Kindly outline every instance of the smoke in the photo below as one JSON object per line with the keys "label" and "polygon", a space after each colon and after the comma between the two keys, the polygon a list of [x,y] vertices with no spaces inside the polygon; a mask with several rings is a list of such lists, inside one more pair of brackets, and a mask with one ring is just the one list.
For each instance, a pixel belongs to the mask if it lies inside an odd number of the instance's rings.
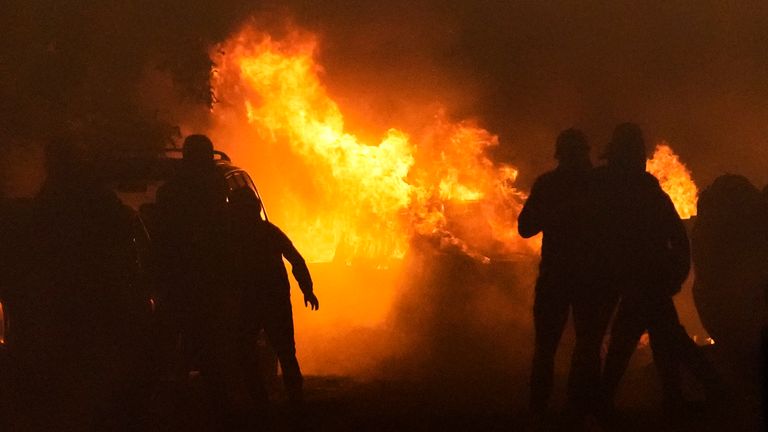
{"label": "smoke", "polygon": [[366,99],[371,117],[397,117],[392,111],[408,111],[408,102],[440,99],[457,118],[472,116],[481,119],[485,128],[501,136],[502,149],[497,156],[521,168],[522,181],[529,183],[538,172],[549,166],[554,138],[559,131],[569,126],[583,127],[598,150],[606,143],[613,125],[629,119],[641,123],[650,142],[666,138],[691,168],[698,183],[704,186],[725,171],[742,173],[761,185],[768,181],[768,108],[763,102],[768,94],[768,55],[761,45],[768,35],[768,6],[758,1],[735,3],[670,1],[626,3],[564,1],[552,2],[511,2],[486,0],[474,2],[420,2],[418,7],[409,2],[356,2],[352,8],[344,2],[292,2],[299,23],[320,32],[324,37],[321,63],[326,67],[330,87],[342,96],[340,100]]}
{"label": "smoke", "polygon": [[207,47],[227,34],[233,23],[243,15],[243,9],[230,1],[218,2],[215,10],[203,3],[190,5],[186,2],[170,1],[159,4],[144,0],[100,2],[75,0],[53,1],[40,0],[24,1],[12,0],[4,4],[0,26],[4,29],[0,44],[3,55],[0,71],[0,120],[3,142],[21,137],[43,140],[60,133],[80,133],[96,145],[112,149],[148,149],[160,147],[173,136],[173,126],[157,116],[156,107],[141,106],[142,90],[140,84],[148,67],[167,72],[173,79],[173,87],[179,100],[205,104],[212,103],[207,80],[211,63],[207,56]]}
{"label": "smoke", "polygon": [[[327,84],[348,115],[348,122],[362,131],[382,130],[393,124],[418,121],[426,107],[442,105],[456,118],[474,117],[502,140],[496,156],[521,168],[521,181],[528,184],[540,170],[550,166],[552,143],[558,131],[574,125],[585,129],[596,148],[603,147],[614,124],[630,119],[640,123],[651,140],[667,139],[691,168],[698,183],[705,186],[723,172],[742,173],[758,184],[768,183],[768,105],[768,53],[762,47],[768,35],[768,5],[757,0],[736,3],[720,2],[655,1],[625,4],[566,0],[551,2],[485,0],[472,2],[340,1],[266,1],[256,4],[242,0],[213,2],[168,0],[161,2],[142,0],[87,1],[9,0],[0,15],[2,61],[0,65],[0,123],[5,147],[21,135],[47,135],[73,126],[98,131],[96,140],[112,146],[159,146],[174,136],[172,128],[181,121],[168,99],[205,105],[210,102],[207,84],[207,47],[222,40],[248,16],[257,16],[265,28],[281,28],[276,23],[287,19],[322,36],[321,64],[325,66]],[[159,86],[145,88],[147,71],[165,73],[173,88],[166,100],[158,101]]]}
{"label": "smoke", "polygon": [[[344,268],[333,264],[311,266],[323,308],[323,295],[334,299],[322,313],[312,316],[294,305],[300,360],[304,369],[314,374],[341,374],[370,379],[393,378],[424,383],[434,387],[454,386],[466,390],[479,387],[498,389],[500,385],[509,387],[510,381],[524,382],[532,352],[533,333],[531,316],[536,259],[532,256],[517,255],[482,263],[457,251],[445,251],[428,238],[416,236],[413,240],[408,253],[401,264],[387,269]],[[365,310],[370,321],[362,324],[356,310],[343,310],[348,307]],[[338,288],[343,292],[341,297],[335,292]]]}

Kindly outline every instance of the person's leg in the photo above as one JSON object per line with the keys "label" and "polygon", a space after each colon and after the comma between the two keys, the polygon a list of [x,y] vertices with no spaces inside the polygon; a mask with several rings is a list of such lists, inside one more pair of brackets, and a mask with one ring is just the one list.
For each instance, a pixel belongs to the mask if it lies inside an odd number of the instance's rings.
{"label": "person's leg", "polygon": [[241,368],[245,378],[247,388],[251,396],[257,404],[266,404],[269,400],[269,394],[266,383],[261,373],[261,369],[259,339],[259,334],[263,325],[260,316],[260,312],[255,310],[250,310],[251,314],[246,313],[240,328],[238,346]]}
{"label": "person's leg", "polygon": [[552,283],[544,282],[540,279],[537,283],[533,312],[535,336],[535,345],[530,380],[530,407],[533,412],[541,413],[546,410],[551,394],[553,383],[554,365],[555,355],[568,317],[570,302],[569,296],[564,290]]}
{"label": "person's leg", "polygon": [[680,358],[677,345],[677,332],[681,330],[671,298],[660,297],[650,302],[648,330],[655,368],[656,368],[662,388],[665,403],[670,406],[678,405],[684,401],[682,389],[680,369]]}
{"label": "person's leg", "polygon": [[610,330],[610,340],[602,377],[602,397],[604,402],[612,406],[620,382],[626,370],[632,355],[642,334],[646,328],[646,307],[640,299],[625,296],[620,301],[613,324]]}
{"label": "person's leg", "polygon": [[595,410],[600,400],[600,391],[601,349],[606,330],[617,303],[616,295],[605,289],[599,290],[582,288],[583,292],[574,297],[573,309],[574,323],[576,335],[576,341],[572,357],[568,386],[568,394],[570,402],[579,409],[587,412]]}
{"label": "person's leg", "polygon": [[723,390],[719,375],[700,349],[689,336],[681,324],[675,307],[671,297],[663,297],[658,300],[653,320],[649,325],[651,344],[654,354],[654,359],[666,397],[671,402],[683,401],[680,371],[680,365],[685,366],[701,384],[709,398],[720,397]]}
{"label": "person's leg", "polygon": [[301,403],[303,399],[303,378],[296,355],[293,320],[290,297],[283,298],[272,299],[265,308],[264,327],[268,339],[278,358],[283,376],[283,380],[289,400],[293,403]]}

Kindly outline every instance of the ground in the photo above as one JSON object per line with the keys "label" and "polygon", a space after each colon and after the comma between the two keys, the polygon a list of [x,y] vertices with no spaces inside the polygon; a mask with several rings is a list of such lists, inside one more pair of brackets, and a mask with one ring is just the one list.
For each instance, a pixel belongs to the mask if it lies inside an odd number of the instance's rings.
{"label": "ground", "polygon": [[[525,378],[521,376],[501,378],[495,382],[483,382],[473,383],[469,380],[434,382],[391,380],[358,380],[347,377],[309,376],[306,381],[307,404],[304,421],[298,425],[290,416],[286,405],[278,400],[272,407],[267,429],[278,431],[299,429],[310,431],[499,431],[531,430],[525,407],[526,389]],[[702,407],[675,418],[666,415],[660,400],[658,383],[647,350],[641,350],[635,357],[623,384],[618,403],[620,410],[615,425],[611,430],[629,431],[756,431],[763,430],[758,422],[756,407],[746,402],[736,401],[728,406]],[[563,398],[558,395],[555,399],[552,414],[545,422],[545,430],[561,431],[578,430],[569,416],[562,408]],[[563,383],[566,377],[558,376],[558,382]],[[562,385],[556,390],[562,395]]]}

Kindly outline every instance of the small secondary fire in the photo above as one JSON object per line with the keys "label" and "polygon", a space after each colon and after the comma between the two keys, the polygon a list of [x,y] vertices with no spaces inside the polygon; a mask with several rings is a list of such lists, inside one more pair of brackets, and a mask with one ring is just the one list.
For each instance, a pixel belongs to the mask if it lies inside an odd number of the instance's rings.
{"label": "small secondary fire", "polygon": [[667,142],[662,141],[656,147],[653,157],[647,163],[647,171],[658,178],[664,191],[670,196],[681,218],[686,219],[696,216],[698,195],[698,189],[691,177],[691,172],[680,162],[679,158],[673,151]]}

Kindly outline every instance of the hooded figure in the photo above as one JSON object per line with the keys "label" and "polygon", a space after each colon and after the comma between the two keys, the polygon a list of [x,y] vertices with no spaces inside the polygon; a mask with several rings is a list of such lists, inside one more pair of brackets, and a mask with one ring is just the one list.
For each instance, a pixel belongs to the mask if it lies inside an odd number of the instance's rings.
{"label": "hooded figure", "polygon": [[624,123],[616,127],[606,153],[607,165],[596,170],[592,190],[595,212],[595,248],[598,252],[597,268],[603,269],[600,276],[619,291],[621,298],[611,331],[610,344],[604,368],[603,381],[604,396],[610,408],[620,381],[643,332],[649,332],[656,367],[662,382],[667,407],[673,411],[679,409],[685,401],[681,389],[679,367],[684,364],[713,396],[719,388],[714,381],[714,371],[681,325],[672,298],[680,289],[690,270],[690,248],[686,231],[669,196],[662,190],[657,179],[645,171],[646,154],[645,143],[641,129],[633,123]]}

